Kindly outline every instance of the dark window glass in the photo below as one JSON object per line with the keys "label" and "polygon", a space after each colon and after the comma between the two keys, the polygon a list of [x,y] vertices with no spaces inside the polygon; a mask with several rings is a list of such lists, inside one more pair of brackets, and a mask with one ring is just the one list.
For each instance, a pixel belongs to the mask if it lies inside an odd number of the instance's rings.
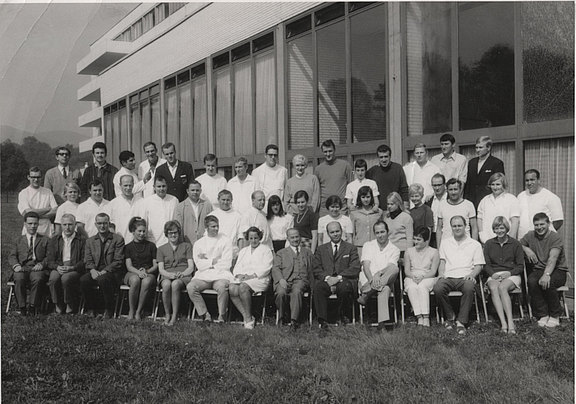
{"label": "dark window glass", "polygon": [[191,71],[187,70],[183,72],[182,72],[177,75],[177,84],[181,84],[189,81],[190,79],[190,72]]}
{"label": "dark window glass", "polygon": [[290,38],[297,35],[305,32],[311,29],[311,17],[312,16],[308,15],[304,17],[291,23],[287,24],[286,29],[286,38]]}
{"label": "dark window glass", "polygon": [[376,3],[372,2],[351,2],[347,4],[349,5],[349,12],[352,12],[371,5]]}
{"label": "dark window glass", "polygon": [[174,75],[173,77],[167,78],[164,83],[165,85],[165,89],[167,90],[176,86],[176,78]]}
{"label": "dark window glass", "polygon": [[118,106],[115,102],[115,104],[112,104],[110,107],[110,112],[113,113],[117,111],[118,110]]}
{"label": "dark window glass", "polygon": [[232,56],[232,61],[235,61],[242,58],[246,57],[250,55],[250,43],[246,43],[242,45],[235,48],[231,50]]}
{"label": "dark window glass", "polygon": [[158,83],[150,88],[150,94],[151,96],[157,94],[159,94],[160,90],[160,86]]}
{"label": "dark window glass", "polygon": [[193,79],[201,76],[205,74],[205,64],[203,63],[200,65],[196,66],[191,69],[191,78]]}
{"label": "dark window glass", "polygon": [[104,115],[106,115],[110,114],[111,110],[110,106],[106,107],[104,109]]}
{"label": "dark window glass", "polygon": [[133,104],[138,102],[139,98],[138,94],[130,96],[130,104]]}
{"label": "dark window glass", "polygon": [[524,2],[522,6],[522,38],[523,48],[524,106],[523,116],[525,121],[532,122],[561,119],[573,119],[574,111],[574,2]]}
{"label": "dark window glass", "polygon": [[213,57],[213,69],[217,69],[218,68],[226,65],[229,64],[229,52],[225,52],[225,53]]}
{"label": "dark window glass", "polygon": [[126,106],[126,100],[124,99],[122,100],[120,100],[118,104],[119,109],[125,108]]}
{"label": "dark window glass", "polygon": [[321,25],[338,18],[344,16],[345,10],[345,3],[336,3],[330,6],[324,8],[320,10],[315,13],[315,25],[317,26]]}
{"label": "dark window glass", "polygon": [[275,33],[271,32],[258,38],[252,41],[252,44],[253,52],[257,52],[264,49],[268,48],[274,45],[274,34]]}
{"label": "dark window glass", "polygon": [[459,6],[458,14],[459,26],[459,125],[461,130],[510,125],[515,123],[514,70],[514,3],[468,3]]}
{"label": "dark window glass", "polygon": [[149,90],[148,89],[144,89],[144,90],[140,92],[140,99],[142,100],[148,98],[149,94]]}

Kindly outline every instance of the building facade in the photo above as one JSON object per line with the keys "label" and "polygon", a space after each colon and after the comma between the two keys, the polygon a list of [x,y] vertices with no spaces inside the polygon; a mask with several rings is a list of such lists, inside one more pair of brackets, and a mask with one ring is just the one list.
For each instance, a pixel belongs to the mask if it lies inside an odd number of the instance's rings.
{"label": "building facade", "polygon": [[[96,139],[103,139],[109,147],[109,160],[118,165],[118,152],[129,149],[143,159],[142,145],[150,139],[159,145],[168,141],[176,144],[180,158],[189,161],[201,172],[203,156],[209,152],[217,154],[222,173],[230,179],[235,156],[245,155],[253,166],[262,163],[265,145],[279,143],[281,162],[289,168],[292,156],[301,152],[310,159],[309,171],[322,159],[318,144],[327,139],[335,140],[338,156],[351,162],[364,157],[369,166],[377,164],[375,149],[384,142],[392,148],[394,161],[406,163],[416,143],[426,143],[432,155],[438,152],[439,137],[449,131],[456,137],[459,153],[473,156],[475,139],[486,134],[494,139],[493,154],[504,161],[511,192],[517,195],[523,188],[523,170],[536,167],[543,175],[543,185],[561,197],[565,213],[564,238],[570,247],[574,244],[574,2],[408,3],[307,3],[273,2],[261,3],[142,3],[91,46],[89,54],[77,64],[77,73],[91,75],[91,81],[77,92],[79,100],[92,102],[92,110],[79,118],[80,126],[94,127],[94,138],[80,146],[88,150]],[[573,250],[569,248],[569,257],[573,262]]]}

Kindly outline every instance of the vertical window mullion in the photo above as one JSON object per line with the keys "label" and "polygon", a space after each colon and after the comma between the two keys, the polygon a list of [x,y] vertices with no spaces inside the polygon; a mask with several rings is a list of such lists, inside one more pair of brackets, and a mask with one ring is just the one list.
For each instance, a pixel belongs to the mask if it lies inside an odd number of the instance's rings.
{"label": "vertical window mullion", "polygon": [[317,39],[317,31],[314,25],[314,13],[312,16],[313,20],[312,25],[313,60],[313,106],[314,140],[314,147],[319,146],[320,133],[319,132],[319,111],[318,88],[318,62]]}
{"label": "vertical window mullion", "polygon": [[252,106],[251,111],[252,133],[252,154],[256,154],[257,148],[257,134],[256,110],[256,90],[257,82],[255,60],[253,51],[250,56],[251,74],[251,102]]}
{"label": "vertical window mullion", "polygon": [[352,85],[351,46],[350,21],[348,7],[346,7],[345,16],[345,51],[346,85],[346,122],[347,140],[347,144],[352,144],[352,105]]}

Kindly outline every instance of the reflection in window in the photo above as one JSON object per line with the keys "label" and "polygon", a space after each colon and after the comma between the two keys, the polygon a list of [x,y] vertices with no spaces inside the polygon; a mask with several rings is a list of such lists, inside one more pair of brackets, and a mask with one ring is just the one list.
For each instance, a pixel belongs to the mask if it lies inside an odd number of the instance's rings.
{"label": "reflection in window", "polygon": [[232,127],[231,118],[232,118],[231,101],[230,68],[225,68],[214,73],[215,88],[214,92],[215,112],[215,128],[216,150],[216,155],[220,157],[233,157]]}
{"label": "reflection in window", "polygon": [[451,61],[451,42],[450,3],[407,3],[407,19],[406,23],[407,43],[408,129],[408,136],[414,136],[448,131],[452,129]]}
{"label": "reflection in window", "polygon": [[459,124],[461,130],[510,125],[515,123],[514,70],[514,3],[468,3],[459,6],[459,28]]}
{"label": "reflection in window", "polygon": [[524,79],[524,120],[528,122],[574,118],[574,2],[527,2],[522,4],[523,75]]}

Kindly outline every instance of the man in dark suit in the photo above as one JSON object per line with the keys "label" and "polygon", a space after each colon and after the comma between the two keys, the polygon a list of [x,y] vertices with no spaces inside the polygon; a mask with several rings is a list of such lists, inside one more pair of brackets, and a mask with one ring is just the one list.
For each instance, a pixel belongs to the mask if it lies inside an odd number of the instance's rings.
{"label": "man in dark suit", "polygon": [[105,305],[104,318],[112,318],[114,313],[115,305],[114,297],[120,282],[124,273],[124,241],[122,237],[110,231],[110,217],[105,213],[99,213],[95,218],[95,223],[99,233],[90,238],[86,241],[85,252],[85,264],[86,268],[89,272],[81,276],[80,281],[82,293],[85,299],[86,308],[93,312],[94,306],[92,291],[94,284],[98,286],[103,295]]}
{"label": "man in dark suit", "polygon": [[181,202],[187,198],[187,186],[190,181],[194,179],[194,171],[192,166],[188,163],[177,159],[175,145],[169,142],[162,146],[162,150],[167,162],[159,166],[156,170],[156,175],[164,177],[167,181],[168,189],[167,193],[176,197]]}
{"label": "man in dark suit", "polygon": [[337,297],[338,306],[342,321],[345,325],[350,319],[347,315],[352,307],[354,297],[357,291],[357,284],[360,271],[360,263],[357,249],[354,245],[342,240],[342,228],[338,222],[332,222],[325,226],[331,241],[318,247],[312,261],[312,265],[315,282],[313,289],[313,297],[319,323],[322,329],[327,329],[327,305],[329,296],[334,292]]}
{"label": "man in dark suit", "polygon": [[464,199],[471,201],[477,209],[481,199],[491,193],[487,185],[489,178],[494,174],[499,172],[505,175],[503,162],[499,159],[491,155],[492,139],[488,136],[482,136],[477,139],[475,148],[478,156],[472,159],[468,162],[468,172],[467,179],[464,190]]}
{"label": "man in dark suit", "polygon": [[76,313],[78,309],[78,296],[80,275],[84,272],[85,266],[84,261],[85,243],[86,239],[76,232],[76,218],[71,214],[67,213],[62,216],[61,221],[62,233],[52,238],[48,244],[48,269],[51,269],[48,284],[54,305],[57,314]]}
{"label": "man in dark suit", "polygon": [[[46,267],[47,261],[47,254],[48,238],[37,233],[40,218],[37,212],[28,212],[24,214],[24,222],[26,233],[18,238],[14,247],[9,256],[8,262],[11,267],[13,272],[11,278],[15,284],[15,292],[16,300],[19,310],[22,315],[31,314],[35,314],[41,303],[44,289],[48,278],[48,271]],[[30,296],[28,309],[26,303],[27,285],[30,285]]]}
{"label": "man in dark suit", "polygon": [[115,198],[115,193],[113,179],[119,168],[117,168],[106,161],[107,151],[107,147],[105,143],[101,142],[96,142],[92,147],[92,151],[94,162],[86,168],[82,176],[79,184],[81,191],[81,200],[83,202],[90,198],[90,186],[95,180],[99,180],[102,182],[103,190],[103,198],[109,201]]}
{"label": "man in dark suit", "polygon": [[295,330],[298,326],[298,320],[300,316],[303,295],[309,288],[309,277],[313,253],[309,249],[301,246],[301,237],[297,229],[291,228],[286,233],[290,246],[282,249],[278,251],[275,257],[272,272],[276,306],[283,320],[285,313],[285,302],[289,296],[290,302],[290,315],[291,313],[290,329]]}

